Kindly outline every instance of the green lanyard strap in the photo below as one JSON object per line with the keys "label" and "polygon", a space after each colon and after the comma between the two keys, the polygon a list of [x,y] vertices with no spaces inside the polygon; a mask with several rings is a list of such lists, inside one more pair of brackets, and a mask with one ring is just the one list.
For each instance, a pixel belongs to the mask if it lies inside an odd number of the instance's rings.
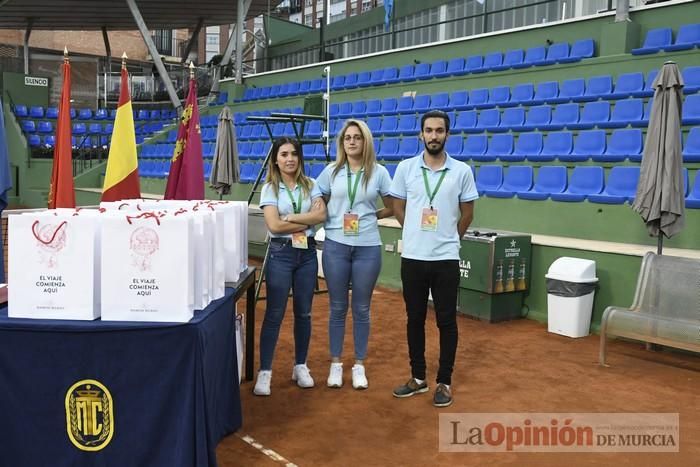
{"label": "green lanyard strap", "polygon": [[301,212],[302,198],[302,191],[300,188],[299,191],[298,200],[295,202],[292,195],[291,191],[285,186],[284,188],[292,204],[293,210],[295,214],[299,214]]}
{"label": "green lanyard strap", "polygon": [[422,169],[423,177],[425,186],[426,194],[429,198],[430,208],[432,211],[433,207],[433,201],[445,177],[447,169],[443,169],[442,173],[434,190],[432,193],[430,187],[427,174],[427,170],[424,166]]}
{"label": "green lanyard strap", "polygon": [[351,187],[351,183],[352,173],[350,169],[349,164],[346,164],[347,175],[348,193],[349,202],[350,200],[349,213],[352,209],[354,204],[358,186],[362,175],[361,171],[358,172],[355,179],[354,187]]}

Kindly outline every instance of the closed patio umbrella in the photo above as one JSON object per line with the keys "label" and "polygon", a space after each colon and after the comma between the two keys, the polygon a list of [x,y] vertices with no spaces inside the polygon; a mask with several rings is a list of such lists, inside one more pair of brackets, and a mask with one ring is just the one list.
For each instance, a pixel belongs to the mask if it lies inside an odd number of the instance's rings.
{"label": "closed patio umbrella", "polygon": [[646,138],[635,200],[632,206],[635,211],[639,213],[646,224],[649,234],[658,237],[658,254],[662,254],[664,236],[669,238],[681,231],[684,225],[685,190],[682,171],[681,133],[682,91],[684,84],[678,68],[674,62],[666,62],[658,74],[653,84],[655,92]]}
{"label": "closed patio umbrella", "polygon": [[217,132],[215,152],[210,179],[210,185],[214,190],[218,192],[221,198],[226,194],[230,193],[232,184],[240,181],[238,152],[233,121],[231,111],[228,106],[225,106],[219,116]]}

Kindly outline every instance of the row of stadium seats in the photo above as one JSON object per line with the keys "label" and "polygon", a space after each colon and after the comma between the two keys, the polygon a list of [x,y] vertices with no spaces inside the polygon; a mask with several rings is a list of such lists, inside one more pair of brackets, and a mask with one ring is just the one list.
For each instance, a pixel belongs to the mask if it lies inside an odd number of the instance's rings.
{"label": "row of stadium seats", "polygon": [[[75,149],[82,149],[104,147],[108,147],[110,143],[111,135],[104,135],[102,136],[79,136],[81,137],[72,136],[72,147]],[[27,141],[30,148],[53,148],[55,145],[55,135],[48,135],[43,137],[36,134],[28,136]]]}
{"label": "row of stadium seats", "polygon": [[[114,127],[113,123],[102,124],[100,123],[92,123],[88,124],[82,123],[74,123],[72,126],[72,132],[77,135],[88,134],[94,135],[101,134],[111,135]],[[21,125],[23,132],[28,134],[37,133],[47,134],[55,132],[54,124],[50,121],[46,121],[22,120]],[[138,135],[150,135],[163,129],[163,122],[148,122],[150,123],[140,124],[135,126],[135,133]]]}
{"label": "row of stadium seats", "polygon": [[[14,110],[15,116],[20,119],[28,118],[37,119],[57,119],[59,111],[57,107],[49,107],[45,109],[41,106],[33,106],[28,108],[26,105],[15,105]],[[114,120],[116,113],[116,109],[109,110],[105,109],[98,109],[93,113],[92,109],[87,108],[79,109],[71,108],[71,119],[86,120]],[[160,110],[133,110],[135,120],[171,120],[177,118],[177,112],[173,109],[164,109]]]}
{"label": "row of stadium seats", "polygon": [[634,55],[640,55],[653,54],[662,51],[670,52],[674,51],[687,50],[700,46],[700,23],[695,24],[680,25],[676,39],[673,43],[673,33],[671,28],[667,27],[651,29],[647,33],[642,47],[634,49],[630,52]]}
{"label": "row of stadium seats", "polygon": [[[170,168],[170,161],[145,161],[139,160],[138,164],[139,176],[146,178],[167,178]],[[204,179],[208,180],[211,174],[212,167],[211,163],[205,162],[204,165]]]}
{"label": "row of stadium seats", "polygon": [[218,106],[225,105],[228,101],[228,92],[226,91],[220,91],[217,96],[215,100],[212,101],[207,105],[212,106]]}
{"label": "row of stadium seats", "polygon": [[[139,157],[145,159],[153,158],[154,159],[171,158],[174,152],[175,145],[171,143],[167,143],[163,144],[151,144],[142,146],[140,149]],[[215,143],[204,143],[202,146],[203,157],[210,159],[214,157],[215,149]]]}
{"label": "row of stadium seats", "polygon": [[[552,44],[548,47],[538,46],[527,49],[512,49],[504,53],[499,51],[481,55],[454,58],[450,60],[441,60],[431,63],[408,64],[399,68],[392,67],[334,76],[331,82],[331,89],[336,91],[404,82],[488,72],[531,67],[575,62],[593,56],[595,52],[595,44],[593,39],[583,39],[575,42],[572,46],[565,42]],[[300,95],[323,91],[323,80],[317,79],[258,88],[249,88],[245,92],[241,102],[263,99],[268,99]]]}

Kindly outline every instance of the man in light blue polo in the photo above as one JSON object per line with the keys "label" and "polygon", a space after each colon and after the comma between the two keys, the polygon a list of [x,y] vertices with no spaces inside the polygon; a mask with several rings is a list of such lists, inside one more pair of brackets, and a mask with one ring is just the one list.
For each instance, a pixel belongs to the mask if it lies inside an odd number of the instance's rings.
{"label": "man in light blue polo", "polygon": [[478,197],[473,175],[469,166],[450,157],[444,150],[450,124],[448,114],[434,110],[422,115],[420,136],[425,146],[424,152],[415,157],[403,161],[398,165],[389,194],[394,198],[394,214],[403,227],[402,240],[403,244],[401,270],[403,293],[407,315],[407,336],[412,377],[407,383],[393,390],[394,397],[406,397],[427,392],[425,352],[425,323],[429,293],[432,295],[440,337],[440,358],[433,403],[436,407],[446,407],[452,404],[451,380],[458,339],[456,313],[459,279],[459,255],[460,241],[473,219],[473,203]]}

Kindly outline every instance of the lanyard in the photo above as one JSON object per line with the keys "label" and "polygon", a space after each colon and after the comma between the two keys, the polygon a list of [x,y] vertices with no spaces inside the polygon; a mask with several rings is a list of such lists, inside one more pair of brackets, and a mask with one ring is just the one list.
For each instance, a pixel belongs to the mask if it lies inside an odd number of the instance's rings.
{"label": "lanyard", "polygon": [[347,175],[348,193],[348,197],[350,202],[349,213],[352,209],[356,195],[357,190],[362,173],[361,170],[357,173],[355,180],[354,187],[351,187],[351,183],[352,173],[350,169],[349,164],[346,164]]}
{"label": "lanyard", "polygon": [[426,194],[429,198],[430,205],[431,211],[433,208],[433,201],[446,175],[447,169],[444,169],[434,190],[432,193],[429,184],[427,174],[427,170],[424,166],[422,168],[423,177],[425,186]]}
{"label": "lanyard", "polygon": [[295,203],[291,192],[285,185],[284,188],[287,193],[292,204],[293,210],[295,214],[299,214],[301,212],[302,198],[302,191],[300,188],[299,192],[298,199]]}

